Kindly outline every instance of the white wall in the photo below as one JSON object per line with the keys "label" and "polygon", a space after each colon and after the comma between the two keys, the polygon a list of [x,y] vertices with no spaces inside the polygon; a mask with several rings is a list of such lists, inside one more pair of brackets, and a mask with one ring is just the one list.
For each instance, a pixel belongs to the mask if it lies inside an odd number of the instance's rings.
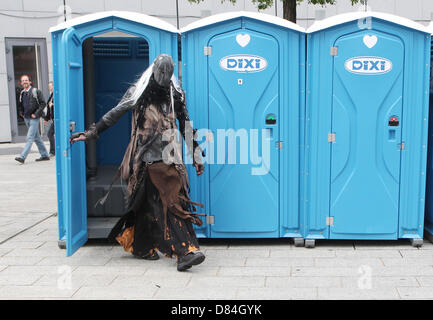
{"label": "white wall", "polygon": [[[374,11],[384,12],[405,17],[416,21],[422,24],[427,25],[430,21],[433,10],[433,0],[368,0],[368,7]],[[352,6],[350,0],[337,0],[336,5],[327,5],[323,7],[320,5],[314,5],[308,4],[306,0],[297,7],[298,24],[304,27],[309,27],[314,21],[315,14],[316,10],[325,10],[325,16],[328,17],[338,14],[354,11],[364,8],[364,6],[359,4]]]}

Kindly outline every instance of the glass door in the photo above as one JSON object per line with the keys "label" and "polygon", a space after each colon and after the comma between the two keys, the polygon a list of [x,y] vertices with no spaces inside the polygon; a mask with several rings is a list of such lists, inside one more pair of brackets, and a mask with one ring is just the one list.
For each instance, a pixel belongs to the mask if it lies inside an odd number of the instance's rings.
{"label": "glass door", "polygon": [[18,114],[18,106],[19,98],[22,87],[20,83],[20,79],[22,75],[28,75],[32,86],[42,90],[45,100],[48,98],[48,68],[46,42],[45,39],[28,39],[6,38],[6,52],[8,79],[9,99],[11,128],[12,134],[12,141],[17,142],[24,141],[27,131],[24,121]]}

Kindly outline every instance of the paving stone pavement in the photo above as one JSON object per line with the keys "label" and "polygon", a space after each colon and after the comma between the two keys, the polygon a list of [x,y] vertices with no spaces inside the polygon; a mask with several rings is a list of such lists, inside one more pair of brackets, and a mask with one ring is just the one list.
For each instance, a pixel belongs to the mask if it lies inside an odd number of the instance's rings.
{"label": "paving stone pavement", "polygon": [[[19,143],[15,144],[0,144],[0,239],[0,243],[2,243],[19,233],[33,226],[39,222],[55,214],[57,210],[56,193],[55,158],[49,161],[35,162],[36,158],[40,157],[35,144],[32,147],[32,151],[28,156],[23,165],[13,159],[23,150],[24,143]],[[49,149],[49,143],[45,143],[46,147]]]}
{"label": "paving stone pavement", "polygon": [[422,248],[412,248],[407,240],[389,241],[317,241],[314,249],[295,247],[289,239],[230,239],[200,239],[201,248],[207,257],[203,264],[181,273],[177,271],[175,259],[162,258],[157,261],[135,259],[118,245],[91,241],[81,248],[71,257],[66,257],[66,251],[58,248],[56,207],[55,166],[54,161],[39,163],[32,161],[39,153],[32,153],[24,165],[15,164],[14,155],[0,155],[0,299],[212,299],[433,299],[433,245],[426,240]]}

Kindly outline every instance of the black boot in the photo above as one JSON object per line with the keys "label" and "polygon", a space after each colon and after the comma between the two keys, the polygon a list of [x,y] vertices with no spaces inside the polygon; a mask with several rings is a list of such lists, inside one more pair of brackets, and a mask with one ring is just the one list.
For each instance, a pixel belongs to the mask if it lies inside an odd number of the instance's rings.
{"label": "black boot", "polygon": [[148,253],[144,255],[138,255],[134,254],[133,253],[134,257],[141,259],[150,260],[158,260],[160,258],[157,252],[155,251],[151,252],[153,253]]}
{"label": "black boot", "polygon": [[38,162],[41,161],[46,161],[50,160],[50,157],[48,156],[43,156],[45,157],[40,156],[42,157],[36,159],[34,160]]}
{"label": "black boot", "polygon": [[177,269],[178,271],[182,271],[186,270],[190,268],[194,265],[197,265],[201,263],[205,260],[205,256],[202,252],[198,251],[194,251],[194,252],[189,253],[186,255],[178,257],[177,265]]}

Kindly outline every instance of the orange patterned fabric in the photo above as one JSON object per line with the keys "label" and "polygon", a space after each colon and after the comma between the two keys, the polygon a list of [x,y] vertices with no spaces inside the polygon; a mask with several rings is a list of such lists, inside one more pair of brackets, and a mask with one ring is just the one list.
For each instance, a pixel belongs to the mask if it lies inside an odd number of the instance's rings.
{"label": "orange patterned fabric", "polygon": [[134,236],[134,226],[131,227],[127,228],[126,228],[121,235],[117,236],[116,239],[120,245],[122,245],[125,251],[128,252],[132,253],[133,251],[132,242],[133,244]]}

